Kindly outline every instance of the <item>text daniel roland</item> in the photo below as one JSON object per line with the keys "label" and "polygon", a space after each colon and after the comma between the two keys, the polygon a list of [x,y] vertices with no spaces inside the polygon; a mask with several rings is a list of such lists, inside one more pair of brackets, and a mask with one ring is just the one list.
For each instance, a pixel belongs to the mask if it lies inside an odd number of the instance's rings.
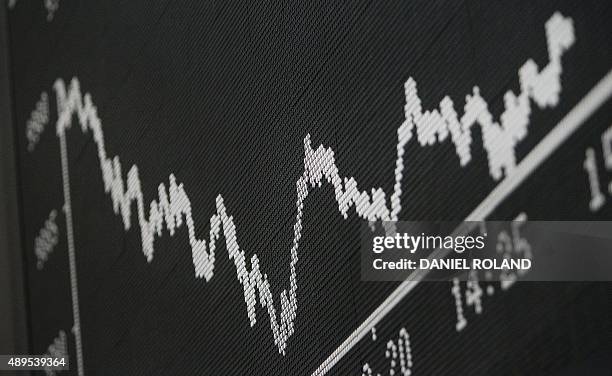
{"label": "text daniel roland", "polygon": [[[372,263],[372,267],[377,270],[413,270],[417,269],[438,270],[526,270],[531,268],[531,260],[526,258],[505,258],[501,259],[495,258],[475,258],[469,260],[460,258],[437,259],[421,258],[417,260],[404,258],[394,261],[385,261],[380,258],[375,258]],[[404,250],[413,255],[418,249],[425,250],[448,249],[460,254],[467,250],[482,250],[485,246],[485,236],[445,236],[411,235],[398,233],[394,236],[377,236],[373,238],[373,252],[379,254],[388,249]]]}

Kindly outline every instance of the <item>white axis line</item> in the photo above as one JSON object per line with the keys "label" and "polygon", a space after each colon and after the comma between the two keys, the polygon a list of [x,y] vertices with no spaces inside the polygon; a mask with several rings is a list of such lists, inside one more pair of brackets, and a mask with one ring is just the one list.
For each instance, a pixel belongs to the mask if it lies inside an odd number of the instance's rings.
{"label": "white axis line", "polygon": [[[530,152],[516,167],[513,173],[500,182],[482,202],[468,215],[464,221],[482,221],[506,198],[544,161],[566,140],[612,95],[612,71],[609,71],[588,93]],[[405,297],[409,294],[426,274],[422,269],[414,273],[410,280],[403,281],[389,296],[311,375],[313,376],[321,376],[326,374],[379,322]],[[429,258],[444,256],[449,251],[437,249]]]}
{"label": "white axis line", "polygon": [[70,189],[69,174],[65,133],[63,132],[59,134],[60,142],[60,149],[64,200],[65,204],[64,206],[66,221],[70,274],[73,319],[74,323],[73,331],[75,336],[75,343],[76,351],[78,376],[84,376],[80,318],[78,290],[75,252],[73,226]]}

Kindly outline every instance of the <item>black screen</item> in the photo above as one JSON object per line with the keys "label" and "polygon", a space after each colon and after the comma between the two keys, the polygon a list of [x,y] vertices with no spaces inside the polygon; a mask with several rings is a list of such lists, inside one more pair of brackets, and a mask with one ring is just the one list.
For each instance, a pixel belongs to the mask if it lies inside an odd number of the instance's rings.
{"label": "black screen", "polygon": [[[611,127],[610,70],[612,63],[612,7],[606,1],[514,2],[482,1],[307,2],[165,1],[16,1],[9,3],[9,47],[17,155],[20,216],[25,259],[30,353],[69,354],[70,374],[367,375],[422,375],[611,374],[612,296],[611,284],[579,282],[521,283],[483,295],[478,305],[464,300],[468,285],[443,282],[365,282],[360,279],[359,228],[378,207],[398,208],[395,220],[463,220],[485,204],[487,219],[512,220],[523,212],[531,220],[607,220],[612,218],[612,162],[601,137]],[[522,117],[508,112],[507,92],[527,97],[526,131],[509,144],[488,139],[483,125],[470,128],[470,143],[461,151],[452,134],[427,137],[434,110],[441,112],[446,97],[459,120],[465,113],[509,125]],[[492,203],[486,200],[536,150],[547,152],[518,185]],[[402,165],[398,166],[398,132],[419,98],[424,125],[402,147]],[[457,290],[467,324],[458,331]],[[482,98],[486,107],[470,109],[468,96]],[[561,140],[555,131],[576,128]],[[383,191],[383,206],[370,204]]]}

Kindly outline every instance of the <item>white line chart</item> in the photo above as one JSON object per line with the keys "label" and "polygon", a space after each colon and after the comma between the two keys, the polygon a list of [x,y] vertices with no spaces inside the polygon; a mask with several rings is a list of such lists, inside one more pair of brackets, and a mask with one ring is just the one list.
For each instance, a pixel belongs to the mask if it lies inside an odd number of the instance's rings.
{"label": "white line chart", "polygon": [[[475,222],[482,221],[507,197],[549,156],[566,140],[601,106],[612,97],[612,69],[597,84],[555,127],[517,166],[514,172],[499,183],[496,187],[464,220],[464,222]],[[311,376],[321,376],[327,374],[340,359],[364,337],[396,306],[416,287],[424,276],[425,272],[421,269],[415,273],[414,277],[401,283],[361,325],[313,372]],[[445,252],[441,250],[437,250],[430,255],[430,259],[443,257]]]}
{"label": "white line chart", "polygon": [[[312,190],[323,186],[324,180],[333,186],[339,212],[346,220],[352,207],[358,216],[369,221],[397,221],[401,208],[402,181],[406,173],[404,166],[405,147],[415,133],[422,148],[450,140],[454,145],[461,167],[471,161],[471,126],[480,126],[483,136],[483,146],[487,153],[490,175],[495,181],[505,178],[466,220],[482,219],[594,111],[612,93],[612,72],[602,80],[530,154],[517,164],[515,146],[527,136],[533,102],[540,109],[557,106],[561,90],[561,55],[575,43],[573,21],[557,12],[545,24],[549,63],[540,69],[531,58],[517,71],[521,90],[518,94],[508,91],[504,97],[505,110],[496,123],[477,87],[466,97],[463,116],[458,116],[452,100],[447,96],[440,101],[439,109],[423,112],[414,79],[410,77],[404,85],[406,99],[405,120],[397,130],[398,140],[394,192],[389,196],[379,187],[361,191],[354,177],[341,176],[332,149],[321,145],[314,149],[309,134],[304,139],[304,171],[296,182],[296,215],[293,229],[294,235],[291,249],[289,287],[280,293],[280,306],[275,303],[266,273],[261,270],[257,253],[250,256],[250,271],[245,252],[238,242],[238,230],[221,194],[216,197],[216,211],[211,217],[208,238],[199,239],[195,231],[192,203],[183,184],[171,172],[167,186],[163,183],[158,184],[158,197],[147,204],[142,192],[138,168],[135,164],[129,167],[125,180],[119,156],[108,156],[101,121],[91,95],[82,94],[78,78],[73,78],[68,86],[61,78],[54,83],[57,105],[56,133],[60,142],[60,147],[75,334],[77,350],[78,375],[84,374],[73,226],[66,135],[76,117],[82,133],[91,132],[96,146],[102,180],[106,194],[110,196],[115,214],[121,216],[125,232],[137,224],[140,230],[143,255],[148,262],[154,261],[154,240],[167,232],[171,237],[183,224],[187,228],[195,278],[210,281],[214,275],[216,243],[223,234],[229,260],[233,261],[238,281],[242,286],[248,319],[251,327],[257,323],[256,307],[258,293],[260,306],[266,310],[275,345],[281,355],[285,355],[289,339],[293,334],[298,307],[296,265],[298,261],[298,250],[302,235],[302,214],[306,199]],[[387,299],[312,375],[323,375],[388,313],[419,282],[406,280]],[[137,210],[132,218],[132,203]]]}

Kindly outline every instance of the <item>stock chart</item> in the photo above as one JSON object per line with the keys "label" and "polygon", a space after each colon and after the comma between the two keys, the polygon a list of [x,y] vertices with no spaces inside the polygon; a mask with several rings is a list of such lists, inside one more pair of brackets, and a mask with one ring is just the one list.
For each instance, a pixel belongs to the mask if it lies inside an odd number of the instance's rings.
{"label": "stock chart", "polygon": [[501,283],[493,281],[364,281],[360,274],[360,226],[364,221],[377,222],[436,220],[470,221],[505,220],[607,221],[612,217],[612,6],[604,1],[500,2],[485,1],[285,2],[244,3],[237,1],[12,1],[8,5],[9,48],[28,316],[31,353],[70,357],[70,371],[46,370],[47,375],[197,374],[246,375],[537,375],[609,374],[612,339],[612,285],[606,282],[531,282]]}

